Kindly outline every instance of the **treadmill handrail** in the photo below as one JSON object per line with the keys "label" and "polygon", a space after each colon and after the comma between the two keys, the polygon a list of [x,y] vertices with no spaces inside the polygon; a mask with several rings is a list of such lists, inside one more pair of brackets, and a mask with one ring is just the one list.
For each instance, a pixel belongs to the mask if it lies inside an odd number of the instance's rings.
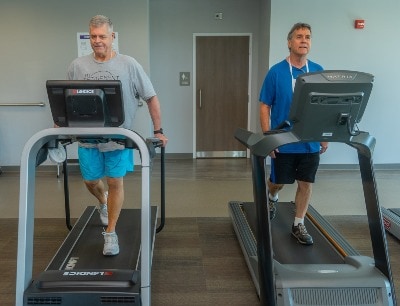
{"label": "treadmill handrail", "polygon": [[290,143],[300,142],[300,139],[290,131],[276,130],[271,131],[267,134],[255,133],[249,131],[241,128],[238,128],[235,132],[235,138],[247,147],[254,155],[264,157],[268,156],[273,150],[282,145]]}
{"label": "treadmill handrail", "polygon": [[[300,138],[290,131],[282,130],[272,130],[267,133],[255,133],[239,127],[235,132],[235,138],[249,149],[252,154],[262,157],[266,157],[275,149],[282,145],[292,143],[301,142],[301,138]],[[350,137],[349,140],[344,142],[360,151],[364,154],[372,156],[373,151],[377,140],[367,132],[360,131],[357,135]],[[322,139],[314,139],[313,142],[323,142],[327,140],[320,138]],[[333,142],[341,142],[337,140]]]}
{"label": "treadmill handrail", "polygon": [[142,172],[141,232],[141,293],[142,305],[151,305],[150,295],[151,281],[151,221],[150,198],[150,156],[148,148],[143,138],[135,132],[122,128],[106,127],[94,127],[81,128],[61,127],[59,128],[51,128],[40,131],[33,135],[26,143],[22,152],[20,170],[19,222],[18,227],[17,271],[16,280],[16,306],[22,306],[24,291],[28,286],[32,278],[33,254],[34,222],[35,186],[36,156],[40,149],[47,143],[52,140],[57,139],[70,138],[72,134],[73,136],[95,137],[101,135],[119,135],[131,140],[136,144],[140,152]]}

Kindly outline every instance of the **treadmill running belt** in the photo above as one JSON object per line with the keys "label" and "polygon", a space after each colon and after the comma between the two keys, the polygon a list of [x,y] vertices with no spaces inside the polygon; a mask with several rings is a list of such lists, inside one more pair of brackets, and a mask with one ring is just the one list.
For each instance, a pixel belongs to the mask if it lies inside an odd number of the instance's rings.
{"label": "treadmill running belt", "polygon": [[[71,235],[71,240],[75,240],[76,235],[73,230],[80,231],[79,225],[74,227],[64,243],[72,246],[69,254],[66,254],[65,250],[59,251],[53,260],[56,263],[51,262],[46,270],[52,270],[99,269],[138,269],[141,241],[141,237],[140,233],[141,227],[140,209],[122,209],[116,229],[118,236],[120,249],[120,253],[115,256],[105,256],[102,254],[104,242],[102,233],[105,228],[101,224],[98,212],[93,210],[93,207],[88,207],[81,218],[85,215],[89,215],[89,219],[81,234],[76,241],[68,241]],[[151,228],[152,232],[151,236],[153,240],[157,211],[157,207],[151,207],[152,219]],[[63,262],[61,266],[57,267],[60,257],[63,257]],[[77,224],[82,221],[78,220]]]}
{"label": "treadmill running belt", "polygon": [[[342,257],[312,223],[306,217],[305,224],[308,232],[313,238],[314,244],[310,246],[300,244],[291,234],[291,229],[294,218],[294,205],[290,202],[279,202],[276,206],[276,215],[271,223],[274,257],[278,262],[288,264],[306,264],[311,262],[314,264],[340,264],[344,262]],[[256,211],[254,203],[243,203],[243,210],[254,234],[257,238],[256,229]],[[286,247],[281,247],[283,243]]]}

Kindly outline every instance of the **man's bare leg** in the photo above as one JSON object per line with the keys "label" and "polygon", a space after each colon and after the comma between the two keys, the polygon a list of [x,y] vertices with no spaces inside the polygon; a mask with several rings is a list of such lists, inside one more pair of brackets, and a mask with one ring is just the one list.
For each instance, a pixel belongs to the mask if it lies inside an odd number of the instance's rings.
{"label": "man's bare leg", "polygon": [[272,183],[268,178],[267,183],[268,187],[268,191],[271,200],[277,200],[278,194],[280,190],[284,187],[284,184],[278,184]]}
{"label": "man's bare leg", "polygon": [[296,210],[295,217],[302,219],[304,219],[307,212],[312,193],[312,183],[301,181],[297,181],[298,184],[296,192],[295,199]]}
{"label": "man's bare leg", "polygon": [[84,181],[86,186],[90,193],[96,197],[99,203],[99,204],[103,204],[107,203],[107,199],[105,193],[106,192],[105,187],[103,181],[99,179],[99,180],[88,181]]}
{"label": "man's bare leg", "polygon": [[278,192],[282,189],[284,185],[282,184],[278,184],[272,183],[268,178],[267,183],[268,189],[268,193],[267,197],[268,197],[269,212],[269,216],[271,220],[275,217],[276,211],[276,204],[278,200]]}
{"label": "man's bare leg", "polygon": [[103,234],[104,236],[105,242],[103,250],[103,254],[107,256],[117,255],[119,251],[118,237],[115,231],[116,227],[123,204],[124,200],[123,178],[113,178],[107,177],[108,193],[108,197],[106,196],[104,184],[102,180],[89,181],[85,181],[85,184],[90,192],[92,194],[97,198],[100,204],[107,203],[108,217],[108,224],[106,229]]}
{"label": "man's bare leg", "polygon": [[107,177],[107,183],[109,188],[108,191],[108,198],[107,202],[108,206],[108,226],[105,232],[115,232],[115,230],[121,210],[123,205],[124,197],[123,178],[111,178]]}

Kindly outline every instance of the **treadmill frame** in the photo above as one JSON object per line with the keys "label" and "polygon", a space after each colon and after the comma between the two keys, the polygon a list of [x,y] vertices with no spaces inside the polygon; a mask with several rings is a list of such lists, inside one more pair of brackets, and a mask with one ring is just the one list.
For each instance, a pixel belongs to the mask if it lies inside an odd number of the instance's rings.
{"label": "treadmill frame", "polygon": [[[265,204],[267,201],[265,175],[265,159],[275,148],[288,143],[293,143],[302,141],[295,134],[289,131],[277,130],[264,134],[258,134],[242,129],[238,129],[234,136],[243,144],[250,149],[252,164],[253,192],[257,213],[257,248],[259,281],[260,299],[262,305],[276,306],[277,300],[277,294],[275,286],[276,279],[272,245],[271,229],[271,225],[269,217],[269,210]],[[377,192],[372,160],[372,153],[375,143],[375,139],[366,132],[361,132],[357,135],[352,137],[345,143],[357,149],[361,175],[370,232],[374,257],[374,265],[387,279],[390,284],[390,291],[388,295],[389,305],[397,305],[393,280],[390,265],[387,244]]]}
{"label": "treadmill frame", "polygon": [[71,135],[86,138],[92,138],[105,137],[110,138],[122,136],[136,144],[138,150],[140,151],[142,180],[141,187],[141,270],[141,303],[146,306],[151,304],[151,218],[150,195],[150,172],[151,162],[149,150],[144,139],[137,133],[123,128],[105,127],[74,128],[70,127],[66,128],[60,128],[51,128],[40,131],[33,135],[26,143],[22,152],[20,171],[19,221],[18,228],[17,271],[16,280],[16,306],[22,306],[23,302],[24,292],[28,287],[32,279],[33,261],[34,219],[35,197],[35,185],[36,161],[39,150],[49,142],[59,139],[71,139]]}

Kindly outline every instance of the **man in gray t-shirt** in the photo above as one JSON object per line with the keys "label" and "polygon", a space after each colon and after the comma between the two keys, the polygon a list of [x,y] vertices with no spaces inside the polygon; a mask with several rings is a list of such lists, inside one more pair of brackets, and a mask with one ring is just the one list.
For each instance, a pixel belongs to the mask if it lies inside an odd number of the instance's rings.
{"label": "man in gray t-shirt", "polygon": [[[115,36],[111,20],[107,16],[97,15],[90,20],[89,27],[90,40],[93,53],[76,59],[72,62],[68,70],[68,79],[75,80],[120,80],[122,84],[125,117],[125,121],[122,127],[133,130],[133,123],[139,100],[143,99],[147,103],[154,130],[154,136],[160,139],[164,147],[168,140],[164,134],[161,125],[161,117],[160,104],[152,84],[141,65],[132,57],[116,53],[111,47]],[[105,241],[103,251],[104,256],[117,255],[119,251],[118,239],[115,229],[124,200],[123,178],[127,171],[133,171],[133,154],[131,149],[127,149],[113,142],[105,144],[79,143],[78,150],[80,168],[86,187],[97,198],[99,205],[100,219],[103,225],[107,227],[103,234]],[[102,180],[105,176],[108,187],[107,192]]]}
{"label": "man in gray t-shirt", "polygon": [[122,88],[125,114],[125,121],[122,127],[129,129],[133,129],[133,122],[140,98],[146,101],[156,96],[156,93],[151,82],[140,64],[133,58],[129,56],[116,53],[113,50],[111,56],[108,60],[96,59],[95,53],[77,58],[71,64],[68,70],[68,79],[75,80],[120,80],[122,84]]}

